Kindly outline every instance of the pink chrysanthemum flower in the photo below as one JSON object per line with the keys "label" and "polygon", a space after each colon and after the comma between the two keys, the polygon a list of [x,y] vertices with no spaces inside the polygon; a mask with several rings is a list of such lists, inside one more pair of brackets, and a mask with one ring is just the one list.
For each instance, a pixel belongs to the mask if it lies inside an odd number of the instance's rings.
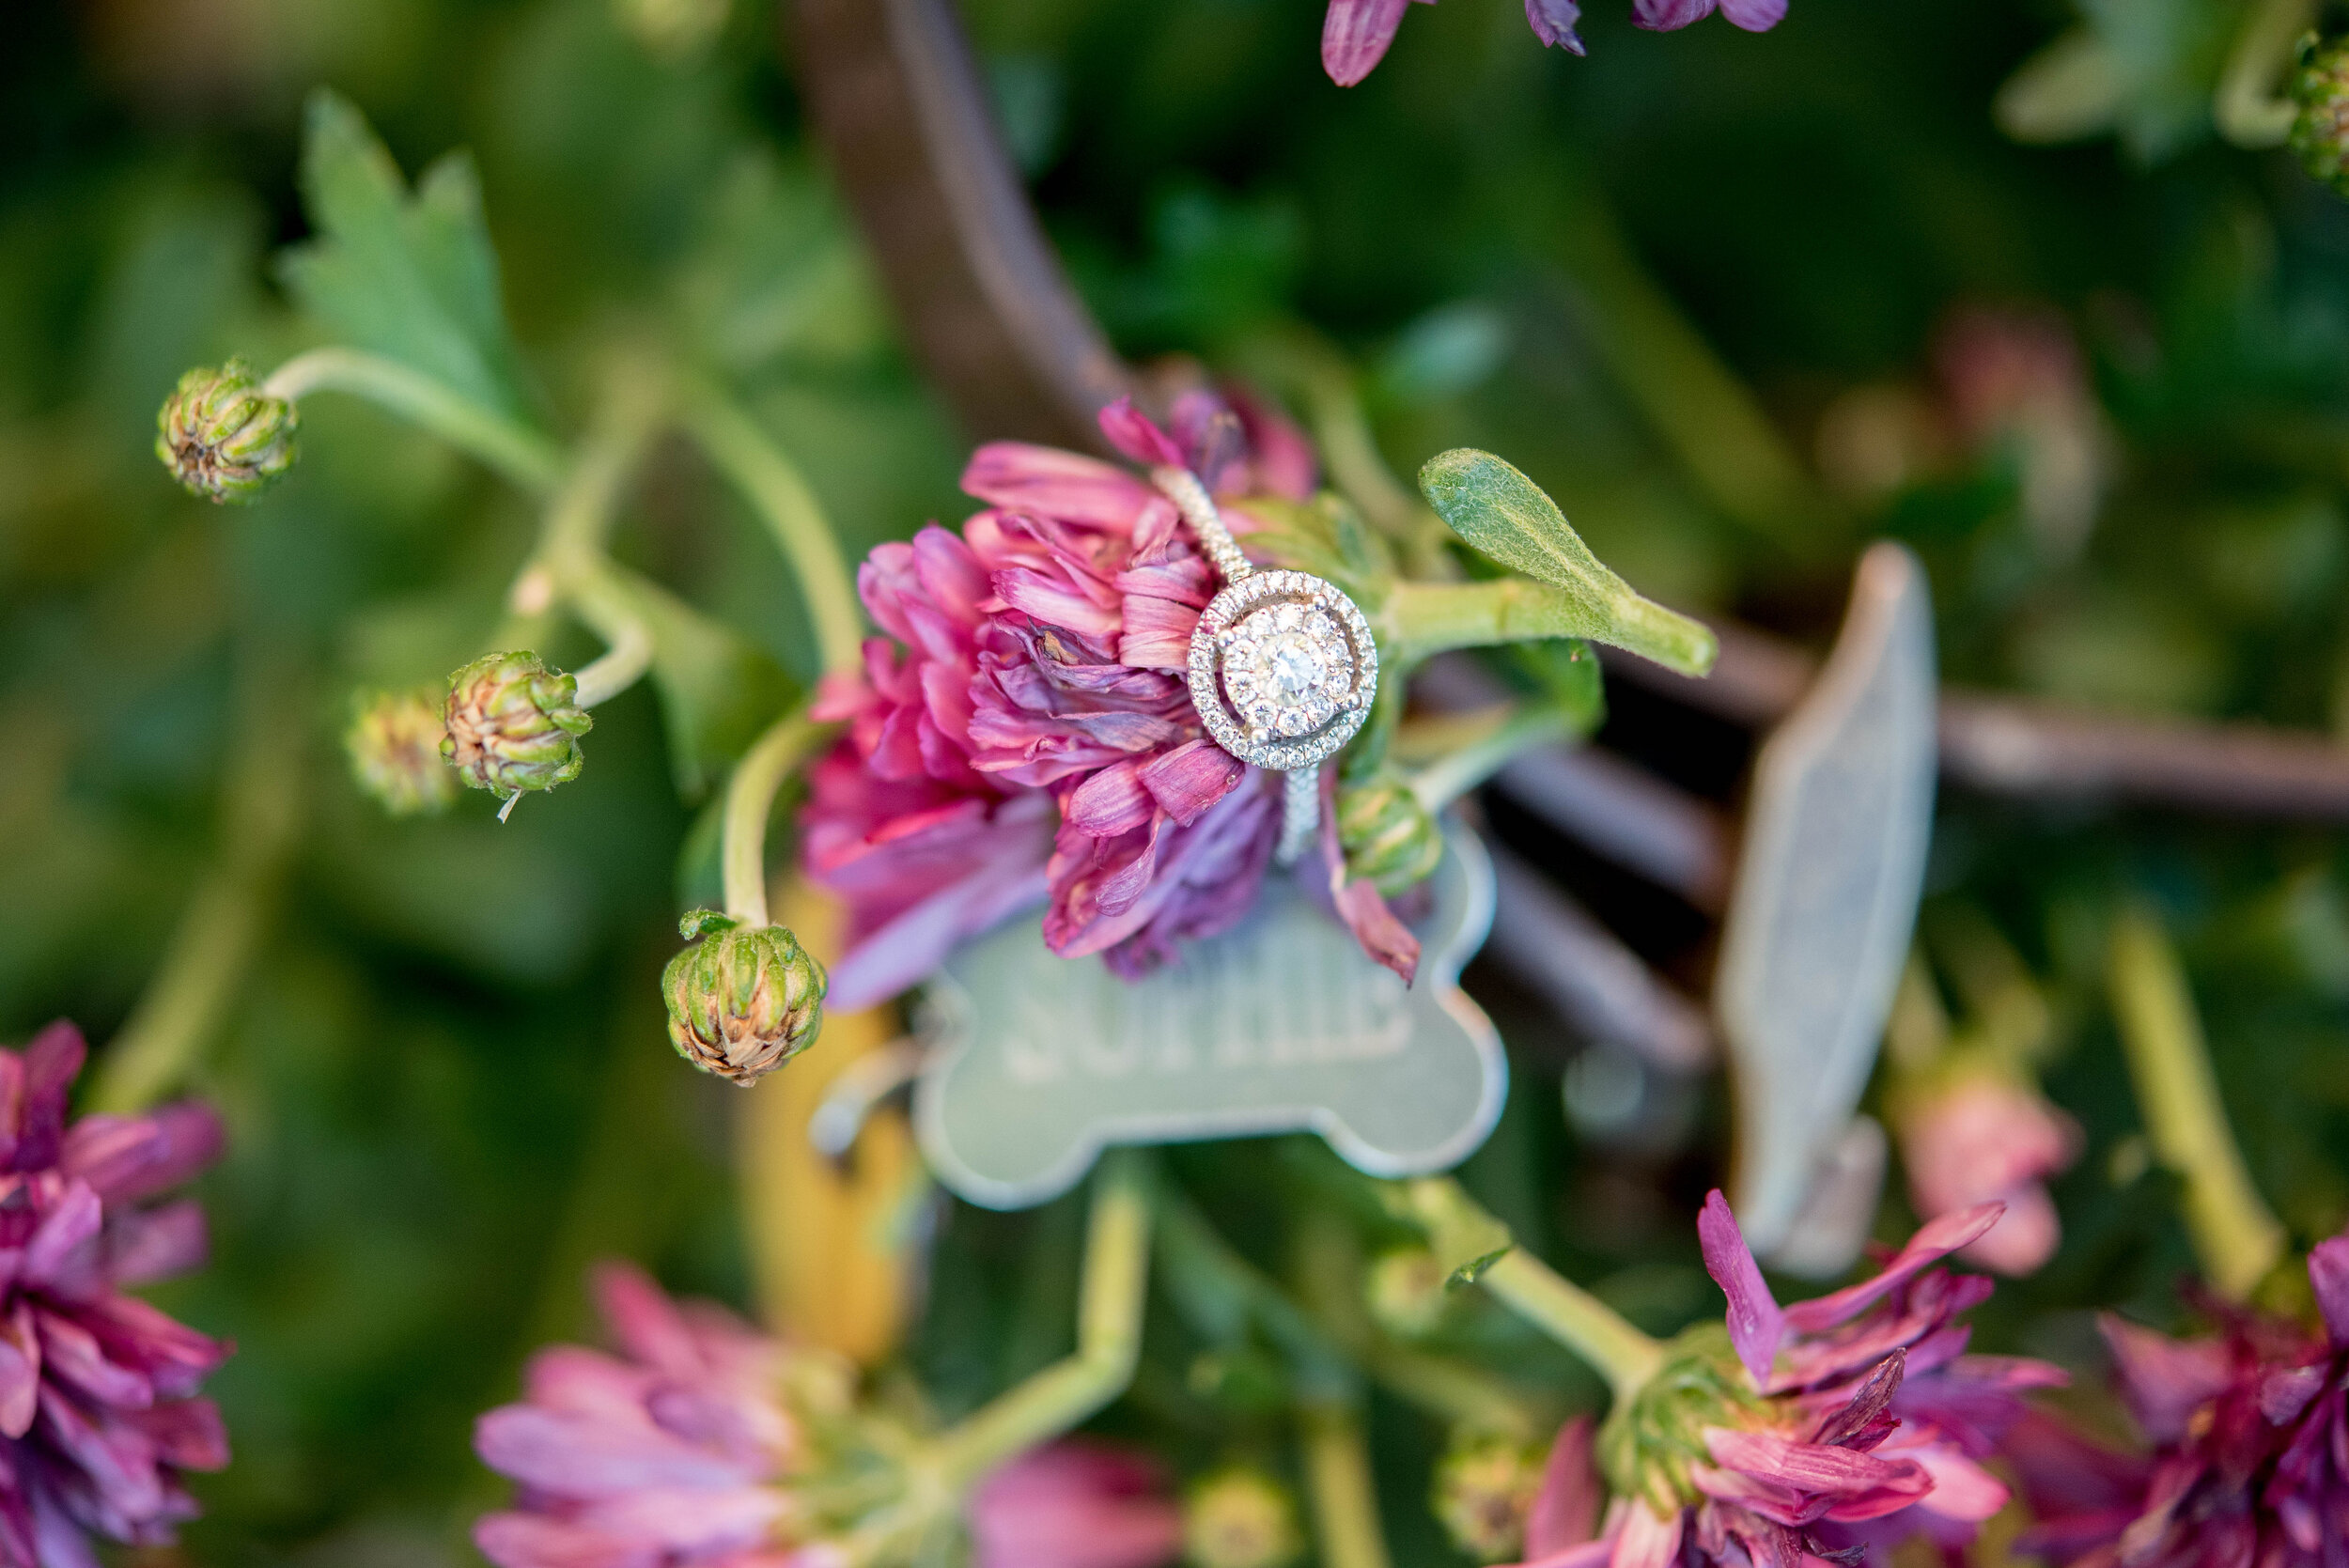
{"label": "pink chrysanthemum flower", "polygon": [[120,1289],[164,1279],[201,1264],[208,1247],[203,1214],[193,1199],[144,1206],[142,1202],[183,1182],[218,1156],[223,1130],[209,1109],[185,1103],[138,1116],[92,1115],[66,1125],[67,1094],[86,1055],[79,1031],[62,1021],[44,1031],[21,1053],[0,1049],[0,1251],[6,1284],[0,1298],[0,1563],[8,1568],[80,1568],[96,1563],[87,1536],[137,1545],[169,1545],[176,1526],[198,1512],[180,1482],[181,1471],[220,1469],[229,1453],[216,1405],[194,1392],[232,1346],[192,1330]]}
{"label": "pink chrysanthemum flower", "polygon": [[1930,1219],[1994,1201],[2004,1206],[1999,1220],[1960,1254],[1967,1261],[2012,1277],[2033,1273],[2052,1256],[2061,1239],[2061,1222],[2045,1180],[2068,1168],[2078,1155],[2082,1136],[2076,1123],[2027,1084],[1996,1073],[1968,1073],[1907,1096],[1894,1114],[1912,1199],[1920,1212]]}
{"label": "pink chrysanthemum flower", "polygon": [[1183,1545],[1183,1511],[1171,1495],[1163,1469],[1145,1453],[1088,1439],[1067,1439],[1033,1451],[994,1472],[975,1492],[966,1512],[972,1544],[972,1568],[1161,1568],[1180,1555]]}
{"label": "pink chrysanthemum flower", "polygon": [[[1205,736],[1184,678],[1190,638],[1217,582],[1172,503],[1141,478],[1091,457],[1000,442],[978,449],[962,478],[965,490],[988,505],[956,532],[930,525],[910,542],[878,546],[858,575],[862,599],[886,635],[868,641],[862,673],[827,682],[815,714],[848,722],[848,734],[816,768],[802,823],[803,860],[811,878],[844,897],[851,913],[850,949],[831,970],[830,1004],[846,1010],[880,1001],[923,977],[960,940],[1041,900],[1048,945],[1066,957],[1099,954],[1120,973],[1137,974],[1170,957],[1179,942],[1229,929],[1253,903],[1278,838],[1278,781],[1227,754]],[[1100,416],[1110,441],[1139,462],[1189,467],[1226,501],[1264,492],[1302,500],[1313,489],[1311,455],[1286,427],[1197,393],[1177,401],[1171,436],[1120,401]]]}
{"label": "pink chrysanthemum flower", "polygon": [[1707,1267],[1729,1299],[1725,1326],[1684,1333],[1664,1367],[1600,1430],[1598,1460],[1616,1495],[1595,1539],[1585,1539],[1596,1512],[1588,1466],[1563,1437],[1533,1511],[1532,1568],[1793,1568],[1815,1559],[1878,1560],[1891,1546],[1917,1537],[1947,1548],[1961,1545],[2007,1501],[2007,1489],[1980,1463],[2022,1412],[2020,1391],[2062,1381],[2059,1370],[2039,1362],[1964,1355],[1968,1331],[1953,1320],[1989,1294],[1989,1281],[1931,1266],[1985,1232],[1999,1213],[1992,1204],[1929,1223],[1874,1278],[1824,1297],[1781,1308],[1774,1299],[1720,1193],[1712,1193],[1698,1222]]}
{"label": "pink chrysanthemum flower", "polygon": [[2322,1332],[2285,1317],[2205,1301],[2219,1326],[2216,1335],[2182,1342],[2108,1315],[2101,1322],[2124,1401],[2152,1446],[2150,1458],[2109,1451],[2042,1415],[2017,1430],[2007,1443],[2039,1522],[2017,1545],[2058,1564],[2090,1568],[2333,1568],[2349,1549],[2349,1232],[2313,1248],[2308,1265]]}
{"label": "pink chrysanthemum flower", "polygon": [[[675,1302],[639,1270],[614,1263],[594,1273],[597,1302],[618,1353],[561,1344],[539,1352],[526,1369],[523,1401],[488,1412],[477,1423],[474,1448],[486,1465],[519,1483],[514,1506],[478,1520],[475,1544],[497,1568],[840,1568],[859,1559],[847,1544],[872,1514],[886,1514],[904,1500],[903,1475],[893,1489],[882,1473],[919,1445],[918,1432],[856,1403],[853,1372],[835,1357],[779,1342],[710,1302]],[[1076,1442],[1049,1446],[1014,1461],[982,1482],[964,1509],[976,1568],[1159,1568],[1180,1548],[1181,1515],[1147,1458],[1103,1445]]]}
{"label": "pink chrysanthemum flower", "polygon": [[[1410,0],[1329,0],[1320,51],[1326,72],[1339,86],[1352,86],[1367,77],[1391,47]],[[1789,0],[1634,0],[1634,24],[1649,30],[1672,30],[1688,26],[1718,11],[1732,23],[1751,32],[1767,31],[1785,17]],[[1577,31],[1582,11],[1576,0],[1523,0],[1528,24],[1541,44],[1558,47],[1579,56],[1586,52]]]}

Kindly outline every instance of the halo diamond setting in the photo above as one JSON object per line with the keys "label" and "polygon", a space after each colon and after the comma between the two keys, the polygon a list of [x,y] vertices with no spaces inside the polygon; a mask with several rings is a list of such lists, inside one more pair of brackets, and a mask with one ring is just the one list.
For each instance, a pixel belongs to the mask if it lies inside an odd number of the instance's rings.
{"label": "halo diamond setting", "polygon": [[1216,743],[1243,761],[1281,772],[1313,768],[1341,749],[1366,719],[1377,689],[1377,655],[1367,623],[1349,598],[1330,584],[1303,572],[1258,570],[1224,587],[1203,613],[1190,648],[1189,677],[1194,705]]}

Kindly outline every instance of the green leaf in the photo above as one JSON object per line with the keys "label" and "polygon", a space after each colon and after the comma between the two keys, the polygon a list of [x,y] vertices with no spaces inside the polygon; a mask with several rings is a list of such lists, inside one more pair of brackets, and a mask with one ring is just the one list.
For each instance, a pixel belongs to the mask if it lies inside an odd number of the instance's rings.
{"label": "green leaf", "polygon": [[1445,1281],[1445,1289],[1459,1289],[1475,1283],[1491,1266],[1516,1249],[1513,1243],[1487,1251],[1460,1265],[1450,1272]]}
{"label": "green leaf", "polygon": [[411,194],[395,162],[356,108],[332,91],[320,90],[309,100],[300,176],[303,205],[318,237],[281,254],[279,275],[303,306],[347,344],[409,365],[475,402],[521,419],[529,415],[521,367],[502,306],[497,259],[486,228],[477,177],[469,155],[452,152],[429,167]]}
{"label": "green leaf", "polygon": [[654,644],[651,675],[661,699],[673,772],[679,793],[691,800],[701,796],[712,775],[739,755],[762,729],[797,697],[796,686],[772,657],[735,630],[697,610],[658,584],[617,567],[613,574],[648,629]]}
{"label": "green leaf", "polygon": [[[1540,607],[1547,635],[1577,635],[1618,645],[1691,675],[1710,670],[1718,650],[1717,640],[1704,626],[1645,599],[1595,556],[1549,497],[1517,468],[1488,453],[1461,447],[1439,455],[1423,467],[1418,481],[1426,498],[1455,534],[1484,555],[1556,591],[1563,600]],[[1495,634],[1481,641],[1513,640],[1498,622]]]}

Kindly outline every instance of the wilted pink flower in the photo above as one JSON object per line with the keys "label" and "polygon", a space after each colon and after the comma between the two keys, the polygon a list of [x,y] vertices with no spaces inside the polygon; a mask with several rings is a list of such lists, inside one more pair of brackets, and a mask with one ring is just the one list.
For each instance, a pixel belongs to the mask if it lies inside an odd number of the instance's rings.
{"label": "wilted pink flower", "polygon": [[973,1568],[1157,1568],[1179,1556],[1183,1543],[1183,1511],[1170,1494],[1163,1470],[1145,1453],[1088,1440],[1073,1438],[1034,1450],[993,1473],[975,1492],[966,1512],[973,1547]]}
{"label": "wilted pink flower", "polygon": [[2005,1205],[2000,1219],[1959,1254],[1968,1262],[2009,1275],[2031,1274],[2053,1254],[2061,1236],[2060,1221],[2044,1179],[2069,1167],[2079,1152],[2081,1138],[2077,1124],[2026,1085],[1992,1073],[1966,1073],[1951,1081],[1921,1089],[1896,1117],[1911,1193],[1919,1212],[1931,1219],[1992,1201]]}
{"label": "wilted pink flower", "polygon": [[21,1053],[0,1049],[0,1561],[11,1568],[78,1568],[94,1562],[88,1534],[133,1545],[165,1545],[198,1510],[180,1483],[180,1471],[222,1468],[229,1453],[216,1406],[194,1393],[232,1347],[190,1329],[118,1288],[158,1281],[201,1264],[208,1244],[202,1212],[193,1200],[136,1206],[191,1176],[219,1155],[223,1131],[209,1109],[183,1103],[140,1116],[92,1115],[66,1126],[67,1093],[86,1057],[80,1032],[63,1021],[47,1028]]}
{"label": "wilted pink flower", "polygon": [[478,1520],[474,1543],[498,1568],[580,1568],[583,1565],[641,1564],[660,1568],[832,1568],[829,1547],[790,1545],[801,1512],[784,1482],[801,1447],[799,1428],[784,1401],[785,1347],[711,1303],[673,1303],[651,1280],[627,1265],[606,1265],[594,1277],[598,1304],[620,1354],[562,1344],[539,1352],[526,1368],[523,1402],[490,1411],[476,1423],[475,1449],[484,1463],[520,1483],[513,1508]]}
{"label": "wilted pink flower", "polygon": [[1952,421],[1961,441],[1972,451],[2008,450],[2016,462],[2021,514],[2044,544],[2065,556],[2084,546],[2112,477],[2111,443],[2075,336],[2061,318],[2052,313],[1971,308],[1956,312],[1938,333],[1934,354]]}
{"label": "wilted pink flower", "polygon": [[[1042,898],[1047,944],[1066,957],[1099,953],[1119,973],[1136,974],[1169,957],[1180,941],[1229,929],[1252,904],[1279,833],[1279,784],[1206,739],[1184,676],[1190,634],[1218,583],[1171,504],[1144,480],[1090,457],[1001,442],[979,448],[962,477],[964,489],[988,505],[956,532],[930,525],[910,542],[879,545],[859,572],[862,598],[886,635],[867,642],[863,673],[828,683],[814,711],[849,729],[815,775],[802,822],[804,861],[811,878],[841,894],[851,909],[851,950],[832,969],[830,1001],[842,1009],[876,1002],[930,971],[955,942]],[[1108,439],[1139,462],[1190,467],[1223,498],[1270,489],[1300,500],[1314,482],[1310,456],[1291,430],[1252,408],[1193,393],[1175,403],[1170,435],[1120,401],[1100,415]]]}
{"label": "wilted pink flower", "polygon": [[2214,1336],[2181,1342],[2108,1314],[2101,1323],[2124,1400],[2153,1448],[2150,1459],[2112,1452],[2044,1417],[2016,1431],[2007,1443],[2039,1522],[2017,1546],[2056,1563],[2111,1568],[2336,1568],[2349,1537],[2349,1232],[2312,1249],[2308,1269],[2324,1331],[2275,1315],[2206,1301],[2220,1328]]}
{"label": "wilted pink flower", "polygon": [[[1953,1319],[1989,1295],[1989,1281],[1930,1266],[1983,1234],[1999,1215],[1994,1204],[1930,1222],[1874,1278],[1824,1297],[1781,1308],[1774,1299],[1720,1193],[1711,1193],[1698,1223],[1707,1267],[1728,1297],[1726,1346],[1703,1332],[1677,1343],[1672,1361],[1644,1387],[1601,1456],[1618,1493],[1596,1540],[1560,1540],[1589,1529],[1544,1527],[1539,1568],[1733,1568],[1874,1557],[1910,1538],[1958,1547],[2005,1504],[2008,1490],[1979,1463],[2023,1411],[2019,1391],[2061,1381],[2061,1372],[2041,1362],[1963,1355],[1968,1332]],[[1562,1441],[1533,1518],[1584,1521],[1592,1517],[1588,1476]]]}
{"label": "wilted pink flower", "polygon": [[[1320,51],[1327,74],[1340,86],[1352,86],[1368,76],[1391,47],[1409,0],[1329,0]],[[1635,25],[1656,31],[1682,28],[1719,11],[1735,25],[1755,32],[1768,30],[1786,15],[1788,0],[1634,0]],[[1576,0],[1524,0],[1527,23],[1540,42],[1581,56],[1586,52],[1577,31],[1582,10]]]}

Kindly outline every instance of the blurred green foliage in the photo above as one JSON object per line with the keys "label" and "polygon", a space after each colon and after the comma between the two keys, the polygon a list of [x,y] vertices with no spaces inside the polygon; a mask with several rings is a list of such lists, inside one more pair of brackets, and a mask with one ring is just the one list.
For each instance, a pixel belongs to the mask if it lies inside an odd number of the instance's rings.
{"label": "blurred green foliage", "polygon": [[[554,431],[577,428],[599,353],[652,335],[729,378],[808,474],[852,551],[957,510],[958,439],[892,341],[884,307],[799,127],[788,54],[765,6],[667,8],[603,0],[35,0],[0,65],[0,1036],[70,1013],[102,1044],[126,1017],[221,834],[230,751],[266,757],[303,812],[261,957],[197,1079],[231,1119],[232,1155],[208,1184],[218,1261],[163,1304],[241,1347],[217,1382],[238,1451],[188,1539],[195,1561],[356,1565],[465,1561],[458,1525],[497,1492],[465,1448],[471,1416],[507,1394],[526,1346],[580,1328],[579,1265],[599,1251],[632,1252],[677,1284],[742,1300],[720,1086],[677,1066],[654,986],[678,908],[706,899],[709,839],[670,769],[651,692],[599,710],[583,779],[497,826],[480,797],[439,821],[391,823],[350,789],[334,742],[348,691],[434,679],[476,651],[532,527],[527,505],[447,449],[346,399],[305,407],[302,467],[258,506],[214,510],[173,489],[148,452],[154,410],[183,367],[240,353],[265,366],[328,334],[404,353]],[[1313,0],[966,0],[1014,146],[1079,282],[1125,350],[1251,364],[1304,323],[1343,348],[1382,449],[1398,474],[1455,444],[1506,454],[1641,592],[1823,638],[1857,541],[1890,532],[1929,562],[1951,678],[2122,707],[2348,727],[2349,209],[2289,161],[2216,141],[2206,102],[2243,8],[2225,0],[1802,0],[1775,33],[1639,34],[1613,2],[1590,8],[1587,61],[1539,50],[1510,0],[1415,6],[1387,63],[1351,92],[1320,76]],[[2349,887],[2338,835],[2092,810],[2036,811],[1957,796],[1943,803],[1927,919],[1984,915],[2044,983],[2059,1029],[2050,1091],[2086,1125],[2090,1153],[2057,1190],[2070,1231],[2057,1264],[1984,1312],[1982,1344],[2072,1355],[2096,1304],[2164,1320],[2186,1253],[2164,1175],[2129,1157],[2136,1121],[2102,999],[2103,928],[2123,894],[2155,898],[2182,935],[2254,1175],[2302,1241],[2349,1217]],[[1471,1181],[1526,1239],[1657,1332],[1713,1309],[1687,1219],[1718,1165],[1580,1144],[1556,1111],[1557,1027],[1492,975],[1470,976],[1518,1048],[1516,1095]],[[1066,1203],[1029,1217],[949,1216],[914,1358],[942,1407],[962,1408],[1063,1350],[1079,1223]],[[765,536],[681,449],[661,453],[616,542],[625,560],[801,679],[814,663],[793,587]],[[1246,1329],[1196,1302],[1156,1319],[1143,1379],[1116,1418],[1198,1464],[1274,1445],[1280,1367]],[[1278,1271],[1309,1208],[1381,1225],[1315,1148],[1268,1143],[1185,1152],[1174,1170],[1245,1253]],[[2002,85],[2062,38],[2108,54],[2107,95],[2056,126],[2080,146],[2018,146],[1992,118]],[[1441,1432],[1381,1401],[1373,1422],[1398,1560],[1447,1561],[1419,1498]],[[1726,795],[1742,741],[1622,701],[1605,737],[1696,787]],[[1470,1300],[1444,1343],[1513,1363],[1563,1407],[1595,1389],[1514,1322]],[[319,83],[345,92],[390,144],[399,180],[330,109],[340,172],[296,188],[301,101]],[[1689,918],[1630,899],[1609,908],[1659,965],[1701,965]],[[1558,865],[1560,847],[1501,815],[1499,829]]]}

